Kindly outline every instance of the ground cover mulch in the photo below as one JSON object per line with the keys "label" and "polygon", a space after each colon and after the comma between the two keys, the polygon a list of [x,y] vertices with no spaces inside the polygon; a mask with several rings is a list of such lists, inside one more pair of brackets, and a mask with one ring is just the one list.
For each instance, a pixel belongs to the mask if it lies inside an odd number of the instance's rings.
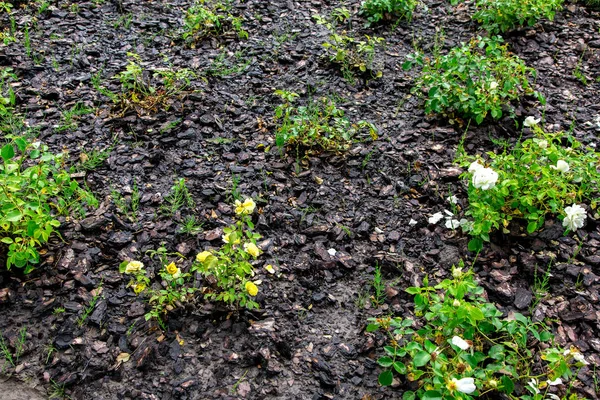
{"label": "ground cover mulch", "polygon": [[[104,163],[81,178],[101,202],[83,218],[62,218],[61,237],[51,239],[38,269],[26,277],[13,270],[0,274],[0,331],[13,346],[22,326],[27,326],[26,348],[12,376],[48,391],[61,384],[72,399],[370,399],[401,398],[402,387],[380,388],[376,360],[384,337],[364,332],[367,317],[387,315],[411,316],[414,309],[405,288],[420,283],[427,273],[433,280],[444,278],[459,259],[474,260],[467,248],[468,237],[426,221],[434,213],[449,208],[447,197],[456,194],[460,208],[466,206],[466,191],[453,160],[460,139],[466,131],[465,149],[472,154],[501,149],[502,140],[514,144],[521,132],[509,118],[475,127],[425,115],[417,98],[410,93],[412,72],[404,72],[400,66],[416,47],[430,53],[438,40],[446,50],[477,35],[477,25],[469,19],[470,3],[454,6],[442,1],[424,1],[411,22],[366,29],[362,18],[354,15],[348,32],[382,36],[387,43],[376,59],[383,67],[383,78],[348,83],[325,58],[322,44],[329,34],[311,18],[316,13],[327,15],[340,4],[324,1],[247,1],[235,3],[233,13],[243,17],[248,41],[229,35],[204,40],[189,49],[178,37],[182,16],[191,1],[76,2],[56,1],[42,15],[21,7],[14,15],[20,34],[37,19],[30,31],[32,55],[27,56],[22,40],[0,48],[0,66],[12,68],[20,79],[15,88],[19,111],[54,151],[68,149],[72,163],[77,163],[81,153],[114,147]],[[540,232],[527,236],[520,225],[511,226],[511,234],[495,234],[473,267],[490,300],[506,313],[517,311],[551,323],[560,346],[576,345],[591,364],[580,371],[580,395],[598,399],[595,366],[600,364],[600,227],[591,215],[585,227],[566,237],[559,221],[550,219]],[[202,249],[220,245],[222,228],[233,220],[232,189],[236,181],[238,192],[255,199],[260,210],[255,220],[264,253],[255,266],[260,284],[260,310],[235,312],[200,299],[170,312],[165,332],[143,318],[149,306],[125,286],[129,280],[118,272],[118,264],[127,259],[143,260],[149,270],[160,266],[145,253],[162,245],[191,259]],[[545,129],[571,131],[583,144],[598,144],[600,120],[600,13],[570,2],[554,19],[505,35],[511,49],[539,72],[534,87],[546,96]],[[379,140],[355,144],[345,156],[324,154],[301,160],[274,147],[273,109],[280,103],[276,88],[299,92],[301,104],[311,97],[334,95],[350,120],[369,120],[379,128]],[[117,92],[121,89],[113,76],[125,68],[129,51],[140,55],[147,70],[169,66],[197,71],[191,90],[165,110],[140,115],[132,108],[122,113],[92,87],[94,76],[101,76],[105,87]],[[184,177],[197,205],[166,218],[158,211],[175,180]],[[374,266],[381,265],[387,287],[387,302],[374,308],[368,299]],[[76,128],[57,132],[62,112],[80,102],[97,111],[79,119]],[[136,219],[118,212],[112,191],[130,197],[136,185],[142,194]],[[532,289],[536,268],[543,272],[552,261],[548,295],[535,307]],[[537,99],[528,97],[516,108],[516,120],[543,115]],[[177,233],[185,217],[194,213],[204,225],[198,235]],[[82,327],[76,323],[101,285],[99,300]],[[577,65],[590,82],[586,85],[572,75]],[[208,74],[223,63],[235,72]],[[117,355],[130,352],[132,360],[119,364]],[[345,6],[356,12],[360,2],[347,2]],[[275,275],[263,270],[268,263],[275,267]],[[6,14],[1,14],[2,27],[10,24]]]}

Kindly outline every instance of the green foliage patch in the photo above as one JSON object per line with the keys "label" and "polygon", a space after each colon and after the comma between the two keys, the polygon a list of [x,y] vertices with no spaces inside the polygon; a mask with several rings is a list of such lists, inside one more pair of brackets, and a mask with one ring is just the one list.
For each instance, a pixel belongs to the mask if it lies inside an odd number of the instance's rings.
{"label": "green foliage patch", "polygon": [[481,24],[484,29],[491,33],[505,32],[521,26],[532,26],[539,20],[543,18],[553,20],[556,12],[561,10],[564,0],[477,0],[476,7],[477,10],[473,16],[474,19]]}
{"label": "green foliage patch", "polygon": [[[505,229],[513,218],[524,220],[527,224],[527,232],[531,233],[543,227],[546,216],[550,214],[559,215],[570,218],[567,207],[588,200],[592,209],[596,209],[600,178],[600,157],[592,148],[585,149],[579,141],[562,133],[548,134],[536,125],[532,128],[536,131],[536,137],[525,140],[517,145],[512,151],[499,154],[488,152],[489,162],[485,162],[481,158],[463,155],[458,159],[461,165],[470,169],[461,176],[469,180],[468,193],[469,205],[465,214],[473,221],[461,221],[462,228],[474,237],[469,244],[471,251],[480,249],[484,241],[489,241],[489,233],[495,229]],[[582,223],[586,215],[580,214],[578,222],[562,221],[566,228],[571,229]],[[488,181],[475,178],[479,175]],[[482,168],[487,170],[488,174],[482,173]],[[489,177],[492,172],[495,176]]]}
{"label": "green foliage patch", "polygon": [[408,293],[414,296],[415,316],[419,318],[418,323],[410,319],[384,317],[369,319],[368,332],[383,330],[389,337],[388,345],[383,348],[386,354],[378,359],[378,364],[385,369],[379,376],[379,383],[384,386],[391,385],[396,373],[416,386],[417,390],[406,390],[403,394],[403,400],[425,399],[458,399],[469,400],[484,394],[503,394],[511,398],[519,398],[525,400],[541,400],[549,397],[552,387],[576,377],[579,368],[588,363],[577,349],[562,350],[552,345],[553,335],[543,323],[536,323],[519,313],[513,313],[509,318],[483,297],[483,290],[474,280],[472,271],[463,272],[462,261],[457,268],[453,267],[452,277],[431,287],[426,276],[422,285],[405,289]]}
{"label": "green foliage patch", "polygon": [[438,113],[453,117],[473,118],[480,125],[489,114],[495,119],[502,118],[505,109],[512,113],[511,101],[518,101],[522,96],[535,93],[528,79],[536,76],[536,71],[526,66],[522,60],[509,52],[501,37],[485,38],[480,37],[460,46],[452,49],[445,55],[435,54],[432,60],[420,53],[412,54],[403,66],[406,70],[412,68],[414,64],[422,66],[422,70],[415,80],[414,92],[425,98],[425,109],[427,113]]}
{"label": "green foliage patch", "polygon": [[60,225],[59,221],[55,218],[56,214],[68,215],[72,211],[82,211],[83,203],[92,204],[93,195],[79,187],[78,183],[72,179],[64,167],[65,154],[50,154],[47,146],[37,142],[31,143],[21,137],[15,137],[1,147],[0,184],[0,242],[8,246],[6,267],[9,269],[13,266],[24,269],[27,274],[40,259],[38,250],[50,237]]}
{"label": "green foliage patch", "polygon": [[354,124],[349,121],[344,115],[344,111],[338,108],[334,100],[325,97],[311,100],[306,106],[294,106],[294,101],[299,95],[295,93],[279,90],[275,92],[285,101],[275,109],[275,121],[278,125],[276,132],[276,145],[282,149],[286,147],[295,150],[297,155],[327,152],[341,153],[349,149],[352,144],[359,139],[361,130],[366,129],[369,133],[368,137],[373,140],[377,140],[377,130],[373,124],[365,121],[360,121]]}

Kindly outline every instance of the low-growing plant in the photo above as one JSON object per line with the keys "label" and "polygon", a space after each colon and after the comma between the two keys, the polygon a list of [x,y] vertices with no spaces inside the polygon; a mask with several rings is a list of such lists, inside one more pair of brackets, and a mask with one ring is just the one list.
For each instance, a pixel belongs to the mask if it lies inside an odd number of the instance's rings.
{"label": "low-growing plant", "polygon": [[[140,56],[134,53],[127,53],[129,60],[125,70],[116,75],[121,84],[122,91],[120,95],[114,96],[109,95],[109,97],[118,99],[122,108],[126,110],[133,107],[139,114],[144,110],[155,112],[160,107],[168,109],[173,98],[183,93],[191,85],[191,79],[197,77],[192,71],[186,68],[180,69],[166,68],[154,69],[151,73],[146,71],[142,68]],[[102,88],[98,83],[98,87]]]}
{"label": "low-growing plant", "polygon": [[537,124],[533,117],[528,117],[526,123],[532,127],[536,136],[517,144],[513,150],[499,154],[488,152],[489,161],[485,161],[480,157],[461,155],[457,160],[469,170],[461,175],[463,179],[468,179],[468,195],[469,203],[465,215],[473,220],[462,219],[461,225],[473,238],[469,243],[469,250],[480,250],[484,241],[489,241],[489,233],[495,229],[506,229],[512,219],[524,220],[527,225],[526,229],[529,234],[543,227],[547,214],[560,215],[567,230],[574,230],[583,226],[587,213],[578,203],[589,200],[591,209],[596,209],[600,178],[600,157],[591,147],[586,149],[579,141],[560,132],[552,134],[545,133]]}
{"label": "low-growing plant", "polygon": [[255,203],[250,197],[242,201],[235,200],[235,212],[238,218],[235,224],[223,229],[223,245],[218,249],[204,250],[197,255],[192,267],[192,271],[196,271],[205,276],[206,282],[203,288],[204,297],[209,300],[220,301],[236,308],[243,307],[250,309],[256,309],[260,306],[254,299],[259,290],[256,282],[249,280],[255,274],[250,261],[256,258],[262,253],[256,244],[256,240],[260,239],[261,235],[255,232],[251,217],[255,207]]}
{"label": "low-growing plant", "polygon": [[78,121],[79,117],[93,113],[95,109],[87,107],[83,103],[77,102],[71,109],[63,111],[60,124],[55,127],[55,132],[63,132],[69,130],[75,130],[78,126]]}
{"label": "low-growing plant", "polygon": [[378,307],[384,304],[386,298],[385,285],[382,278],[381,270],[381,266],[376,264],[373,277],[372,285],[373,289],[373,293],[371,297],[371,301],[374,307]]}
{"label": "low-growing plant", "polygon": [[513,399],[538,400],[549,398],[553,387],[577,377],[578,369],[587,364],[582,354],[575,347],[563,351],[553,345],[553,335],[544,324],[535,322],[519,313],[514,313],[507,317],[483,297],[483,290],[474,280],[472,271],[463,272],[464,265],[461,261],[458,268],[453,266],[451,279],[445,279],[435,286],[430,286],[426,276],[422,286],[410,287],[405,291],[414,296],[414,311],[418,321],[396,317],[370,318],[367,332],[382,330],[389,336],[389,344],[384,347],[385,355],[378,359],[378,364],[385,369],[379,376],[379,384],[386,386],[392,384],[394,374],[398,374],[406,379],[408,388],[403,395],[403,400],[424,399],[458,399],[467,400],[483,395],[503,394]]}
{"label": "low-growing plant", "polygon": [[381,21],[385,21],[405,19],[409,21],[412,19],[413,12],[417,4],[417,0],[366,0],[361,3],[361,14],[367,17],[369,25],[377,23]]}
{"label": "low-growing plant", "polygon": [[179,210],[184,207],[192,208],[196,205],[186,185],[184,178],[180,178],[176,183],[171,189],[170,193],[165,197],[163,203],[160,208],[160,212],[165,215],[172,216]]}
{"label": "low-growing plant", "polygon": [[184,218],[181,227],[179,228],[179,232],[182,233],[194,236],[197,235],[203,231],[203,223],[199,221],[193,214]]}
{"label": "low-growing plant", "polygon": [[50,236],[60,225],[59,221],[55,218],[55,214],[67,215],[71,210],[83,208],[84,199],[90,198],[86,190],[80,188],[77,182],[71,179],[64,167],[65,154],[51,154],[47,146],[38,142],[31,143],[22,138],[17,137],[12,139],[1,148],[2,165],[0,165],[0,242],[8,246],[6,267],[24,268],[25,273],[30,272],[35,264],[39,263],[39,253],[37,248],[47,242]]}
{"label": "low-growing plant", "polygon": [[333,100],[325,97],[309,101],[306,106],[293,106],[298,94],[291,92],[278,90],[274,92],[285,101],[275,109],[275,121],[278,125],[276,132],[276,145],[282,149],[286,147],[294,149],[298,158],[302,155],[321,152],[328,152],[341,153],[349,149],[354,142],[361,139],[360,131],[366,129],[369,134],[369,139],[377,140],[377,130],[373,124],[365,121],[360,121],[352,124],[344,115],[344,111],[338,108]]}
{"label": "low-growing plant", "polygon": [[372,78],[380,78],[383,74],[381,70],[377,70],[375,63],[376,50],[384,43],[384,39],[380,37],[372,37],[366,34],[363,40],[348,36],[346,32],[337,33],[333,24],[319,14],[312,17],[316,20],[317,24],[324,25],[330,32],[329,40],[322,44],[326,50],[330,62],[339,65],[345,80],[350,84],[354,84],[358,74]]}
{"label": "low-growing plant", "polygon": [[509,52],[501,37],[497,36],[492,38],[479,37],[462,46],[451,49],[446,55],[435,54],[433,59],[429,59],[419,52],[410,56],[403,66],[406,70],[417,64],[423,69],[415,79],[414,93],[425,98],[425,109],[427,113],[437,113],[453,117],[473,118],[479,125],[489,115],[495,119],[500,119],[506,110],[512,114],[511,101],[517,101],[524,95],[536,94],[541,98],[533,89],[528,79],[536,76],[536,71],[526,66],[522,60]]}
{"label": "low-growing plant", "polygon": [[556,12],[562,9],[563,0],[530,0],[526,1],[518,0],[477,0],[476,5],[476,11],[473,15],[473,19],[480,23],[484,29],[493,34],[501,32],[505,32],[521,26],[532,26],[539,20],[543,18],[553,20]]}
{"label": "low-growing plant", "polygon": [[[121,263],[119,268],[120,272],[132,276],[127,286],[132,288],[135,294],[145,296],[151,306],[150,311],[145,314],[145,320],[155,319],[162,328],[166,330],[164,321],[168,312],[173,310],[189,300],[197,288],[189,285],[189,281],[192,275],[188,272],[184,272],[176,265],[182,262],[186,258],[179,253],[172,253],[162,246],[155,250],[150,250],[147,252],[152,260],[157,257],[161,265],[157,273],[161,280],[160,285],[154,286],[150,286],[150,280],[142,262],[138,261],[125,261]],[[177,261],[171,261],[169,257],[177,257]]]}
{"label": "low-growing plant", "polygon": [[92,293],[92,297],[89,302],[87,306],[83,309],[81,315],[77,319],[77,324],[80,328],[84,325],[87,319],[93,312],[102,292],[102,282]]}
{"label": "low-growing plant", "polygon": [[236,17],[231,14],[231,6],[217,1],[213,3],[203,0],[199,0],[196,4],[189,8],[184,17],[182,38],[193,47],[196,42],[208,36],[216,36],[224,34],[233,30],[240,39],[248,39],[248,33],[242,27],[242,18]]}

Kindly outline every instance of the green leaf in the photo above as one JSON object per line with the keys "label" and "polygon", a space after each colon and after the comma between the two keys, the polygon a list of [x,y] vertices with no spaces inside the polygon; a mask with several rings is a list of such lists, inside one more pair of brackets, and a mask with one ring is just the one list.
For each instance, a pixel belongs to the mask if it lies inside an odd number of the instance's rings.
{"label": "green leaf", "polygon": [[16,210],[12,210],[6,214],[5,219],[7,221],[11,222],[15,222],[19,221],[22,217],[23,216],[21,212],[19,210],[15,209]]}
{"label": "green leaf", "polygon": [[388,386],[392,384],[393,380],[393,375],[392,371],[384,371],[379,375],[378,380],[380,385],[383,386]]}
{"label": "green leaf", "polygon": [[424,351],[418,351],[420,352],[416,353],[413,359],[413,363],[415,367],[421,367],[425,365],[430,361],[431,357],[431,356],[428,352]]}
{"label": "green leaf", "polygon": [[438,391],[433,390],[429,390],[422,394],[421,400],[441,400],[443,399],[442,394]]}
{"label": "green leaf", "polygon": [[369,332],[373,332],[378,330],[379,329],[379,325],[377,324],[368,324],[366,328],[366,331]]}
{"label": "green leaf", "polygon": [[1,239],[0,242],[7,244],[11,244],[13,243],[13,239],[9,237],[5,237]]}
{"label": "green leaf", "polygon": [[405,400],[414,400],[415,398],[416,397],[414,392],[412,391],[404,391],[402,399]]}
{"label": "green leaf", "polygon": [[533,222],[529,222],[527,226],[527,232],[530,234],[536,231],[537,227],[537,223],[535,221]]}
{"label": "green leaf", "polygon": [[398,361],[393,363],[393,368],[400,374],[404,375],[407,373],[407,369],[404,363]]}
{"label": "green leaf", "polygon": [[501,377],[502,390],[504,393],[511,394],[514,390],[514,385],[513,381],[507,376],[505,375]]}
{"label": "green leaf", "polygon": [[483,243],[481,239],[477,238],[472,238],[468,243],[468,250],[472,252],[476,252],[480,251],[483,247]]}
{"label": "green leaf", "polygon": [[4,161],[7,161],[13,158],[15,153],[12,144],[7,144],[0,150],[0,154]]}
{"label": "green leaf", "polygon": [[387,368],[393,365],[393,360],[389,357],[385,356],[378,359],[378,364],[383,367],[386,368]]}

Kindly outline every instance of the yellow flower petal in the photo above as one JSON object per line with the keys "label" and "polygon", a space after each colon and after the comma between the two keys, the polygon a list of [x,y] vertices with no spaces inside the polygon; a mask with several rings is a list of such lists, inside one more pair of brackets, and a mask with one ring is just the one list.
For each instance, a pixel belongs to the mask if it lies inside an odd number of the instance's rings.
{"label": "yellow flower petal", "polygon": [[260,255],[260,251],[257,246],[253,243],[244,243],[244,250],[249,254],[255,258],[259,256]]}
{"label": "yellow flower petal", "polygon": [[254,297],[255,296],[258,294],[258,287],[252,282],[248,282],[245,284],[245,288],[249,295]]}
{"label": "yellow flower petal", "polygon": [[208,251],[203,251],[196,256],[196,261],[201,262],[201,263],[205,261],[208,256],[212,255],[212,253]]}
{"label": "yellow flower petal", "polygon": [[179,270],[174,262],[171,262],[166,268],[167,273],[168,273],[171,275],[175,275]]}

